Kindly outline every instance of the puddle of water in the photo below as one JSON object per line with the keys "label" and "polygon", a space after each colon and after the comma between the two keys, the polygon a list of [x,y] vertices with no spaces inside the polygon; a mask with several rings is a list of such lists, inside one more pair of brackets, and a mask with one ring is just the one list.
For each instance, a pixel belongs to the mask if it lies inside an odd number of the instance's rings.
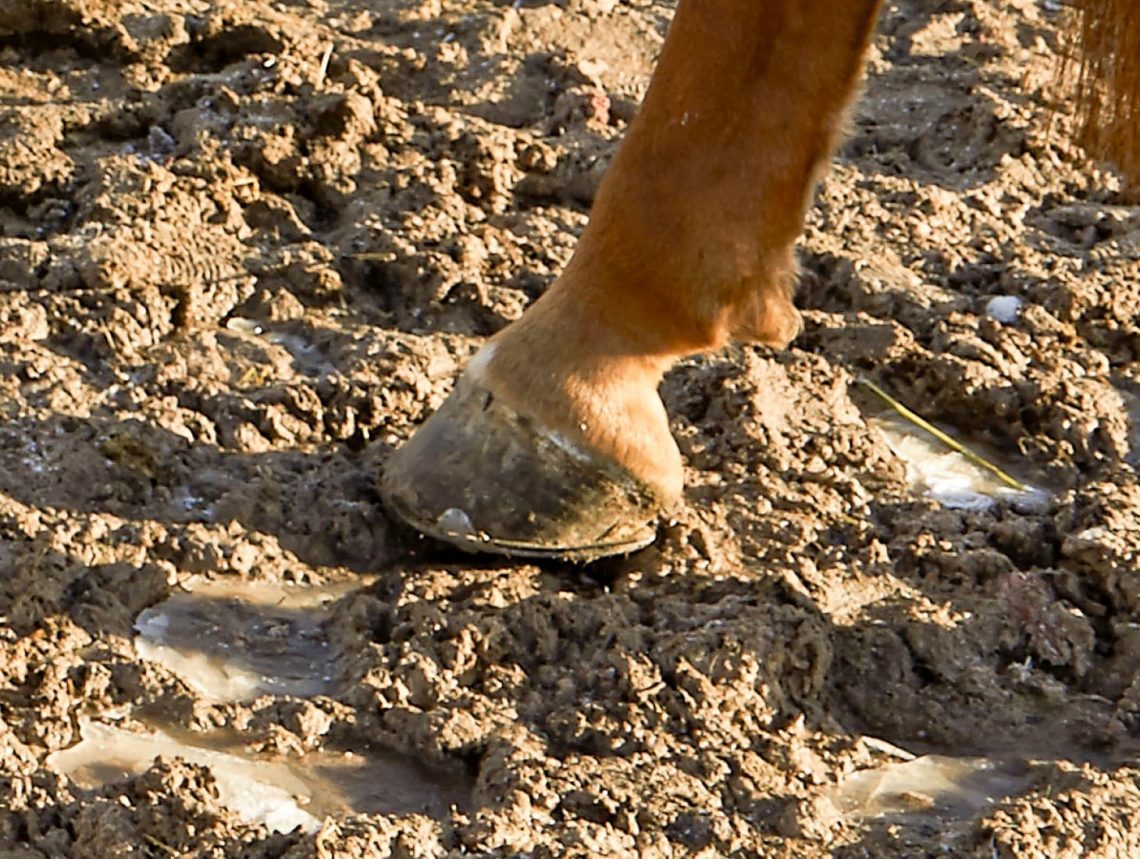
{"label": "puddle of water", "polygon": [[323,377],[335,372],[336,368],[325,358],[319,347],[309,341],[301,335],[280,331],[271,330],[258,321],[243,317],[230,317],[225,323],[226,329],[246,336],[263,338],[267,342],[282,347],[291,355],[300,370],[307,375]]}
{"label": "puddle of water", "polygon": [[268,758],[251,755],[239,742],[204,744],[201,737],[152,729],[143,734],[83,718],[79,719],[81,742],[47,757],[48,766],[87,788],[94,788],[144,772],[157,757],[178,758],[209,768],[216,782],[220,801],[247,822],[264,824],[273,831],[288,832],[298,827],[311,831],[327,816],[353,814],[405,813],[421,812],[438,819],[445,818],[453,806],[463,807],[470,791],[463,778],[445,779],[395,755],[380,757],[313,752],[296,759]]}
{"label": "puddle of water", "polygon": [[891,449],[906,464],[908,480],[914,488],[949,508],[975,510],[983,510],[993,506],[999,498],[1009,500],[1033,510],[1043,506],[1048,502],[1048,493],[1041,489],[1030,486],[1025,490],[1019,490],[1007,485],[990,472],[974,463],[959,453],[948,449],[921,429],[893,414],[885,414],[867,420],[882,433]]}
{"label": "puddle of water", "polygon": [[299,335],[280,332],[270,332],[264,336],[268,342],[280,346],[290,353],[297,365],[306,375],[323,377],[334,372],[336,368],[326,360],[318,347]]}
{"label": "puddle of water", "polygon": [[278,584],[217,581],[192,582],[189,589],[143,611],[136,620],[135,650],[141,658],[159,663],[180,676],[192,688],[206,699],[222,702],[247,702],[263,694],[309,697],[327,692],[336,677],[336,655],[321,629],[327,617],[327,604],[367,583],[360,581],[325,587],[301,587]]}
{"label": "puddle of water", "polygon": [[80,719],[81,741],[73,747],[51,754],[46,761],[49,767],[68,776],[83,787],[94,788],[144,772],[157,756],[184,758],[188,762],[209,767],[217,783],[219,800],[247,822],[264,824],[274,831],[287,832],[299,826],[307,830],[315,828],[319,820],[300,806],[311,797],[310,787],[281,762],[248,760],[216,750],[187,746],[160,732],[142,734],[87,720]]}
{"label": "puddle of water", "polygon": [[[216,780],[220,801],[248,822],[261,823],[276,831],[313,830],[327,815],[424,813],[442,820],[453,807],[465,807],[470,796],[469,778],[434,774],[407,757],[390,753],[359,755],[315,751],[296,758],[268,757],[252,753],[238,736],[205,736],[144,719],[141,733],[81,717],[79,744],[48,756],[47,765],[92,789],[145,771],[157,757],[178,758],[209,768]],[[366,578],[320,587],[191,578],[186,590],[142,612],[136,620],[136,649],[140,657],[164,664],[205,698],[227,702],[248,701],[262,694],[311,696],[327,691],[335,678],[336,655],[321,631],[331,602],[370,583]]]}
{"label": "puddle of water", "polygon": [[854,773],[845,779],[831,794],[832,802],[843,815],[855,819],[876,818],[906,814],[908,822],[943,822],[949,819],[964,819],[972,817],[1002,799],[1022,793],[1030,788],[1035,778],[1033,767],[1024,761],[1002,761],[979,757],[954,757],[939,755],[925,755],[912,760]]}

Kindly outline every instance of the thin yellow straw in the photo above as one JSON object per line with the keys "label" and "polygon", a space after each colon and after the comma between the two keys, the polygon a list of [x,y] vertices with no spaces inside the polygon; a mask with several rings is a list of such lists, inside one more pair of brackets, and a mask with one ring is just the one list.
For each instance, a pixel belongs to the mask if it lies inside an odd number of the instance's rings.
{"label": "thin yellow straw", "polygon": [[906,407],[868,379],[862,378],[856,380],[868,388],[902,417],[929,433],[949,448],[959,453],[975,464],[989,471],[1007,485],[1021,492],[1028,491],[1028,487],[998,467],[939,429]]}

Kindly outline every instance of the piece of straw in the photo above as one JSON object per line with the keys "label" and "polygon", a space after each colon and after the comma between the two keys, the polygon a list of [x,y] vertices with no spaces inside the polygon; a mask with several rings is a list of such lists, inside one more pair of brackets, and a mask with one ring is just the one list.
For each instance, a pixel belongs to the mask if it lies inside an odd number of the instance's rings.
{"label": "piece of straw", "polygon": [[142,836],[145,841],[168,855],[175,856],[181,855],[179,851],[155,837],[147,833],[143,833]]}
{"label": "piece of straw", "polygon": [[397,257],[394,252],[387,251],[385,252],[356,252],[345,254],[348,258],[366,261],[372,261],[389,262],[394,261]]}
{"label": "piece of straw", "polygon": [[1024,492],[1029,490],[1026,486],[994,464],[945,433],[895,399],[876,384],[865,378],[861,378],[857,381],[869,389],[902,417],[930,434],[949,448],[959,453],[975,464],[990,472],[1003,482],[1018,491]]}
{"label": "piece of straw", "polygon": [[328,70],[334,48],[333,44],[329,44],[324,52],[319,68],[314,88],[319,91],[324,83]]}

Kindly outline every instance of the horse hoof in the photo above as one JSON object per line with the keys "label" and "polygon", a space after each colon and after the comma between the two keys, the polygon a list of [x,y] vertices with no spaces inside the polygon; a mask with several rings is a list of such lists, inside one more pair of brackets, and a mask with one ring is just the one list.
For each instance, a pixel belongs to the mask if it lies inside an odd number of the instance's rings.
{"label": "horse hoof", "polygon": [[551,558],[583,562],[610,555],[631,553],[654,541],[657,518],[666,504],[657,493],[618,465],[581,448],[514,411],[464,373],[446,403],[387,461],[381,481],[382,499],[394,514],[422,533],[466,550],[522,557]]}

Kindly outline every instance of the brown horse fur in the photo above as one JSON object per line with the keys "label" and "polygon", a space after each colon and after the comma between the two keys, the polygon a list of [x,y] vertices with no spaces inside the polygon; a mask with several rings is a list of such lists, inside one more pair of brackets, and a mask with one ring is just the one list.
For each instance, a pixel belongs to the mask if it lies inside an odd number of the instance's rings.
{"label": "brown horse fur", "polygon": [[1077,43],[1076,49],[1080,70],[1076,86],[1076,103],[1080,124],[1079,141],[1094,156],[1111,162],[1119,168],[1124,178],[1126,198],[1140,201],[1140,0],[1073,0],[1079,23],[1074,29]]}
{"label": "brown horse fur", "polygon": [[[565,272],[522,318],[496,335],[469,365],[464,383],[522,418],[522,423],[587,462],[617,467],[667,505],[681,496],[683,464],[656,389],[665,371],[681,356],[720,348],[732,339],[784,346],[800,331],[800,318],[791,301],[796,270],[792,245],[801,231],[813,189],[841,133],[846,109],[856,90],[881,0],[681,0],[644,102],[599,189],[589,224]],[[1115,158],[1134,181],[1140,168],[1137,122],[1140,51],[1140,0],[1075,0],[1083,11],[1081,101],[1086,114],[1085,136],[1095,149]],[[432,523],[456,486],[487,478],[474,464],[463,473],[438,474],[413,445],[395,454],[392,469],[405,487],[386,496],[415,500],[418,486],[434,485],[437,509],[406,510],[408,521]],[[494,464],[495,482],[481,497],[510,490],[526,504],[525,475],[543,471],[513,463]],[[432,437],[474,439],[483,413],[462,417],[452,408],[442,420],[464,422],[465,434],[433,426]],[[453,462],[480,461],[485,445],[465,440],[472,450],[450,451]],[[491,524],[473,523],[485,539],[513,537]],[[555,497],[574,497],[573,487],[553,487]],[[564,480],[548,468],[549,480]]]}
{"label": "brown horse fur", "polygon": [[785,346],[801,329],[792,301],[795,271],[793,244],[802,228],[811,193],[842,130],[844,112],[859,79],[880,0],[681,0],[646,98],[600,187],[588,227],[563,275],[522,318],[493,339],[481,367],[481,382],[495,395],[552,430],[621,464],[668,499],[681,494],[681,461],[656,389],[663,374],[680,356],[719,348],[733,338]]}

